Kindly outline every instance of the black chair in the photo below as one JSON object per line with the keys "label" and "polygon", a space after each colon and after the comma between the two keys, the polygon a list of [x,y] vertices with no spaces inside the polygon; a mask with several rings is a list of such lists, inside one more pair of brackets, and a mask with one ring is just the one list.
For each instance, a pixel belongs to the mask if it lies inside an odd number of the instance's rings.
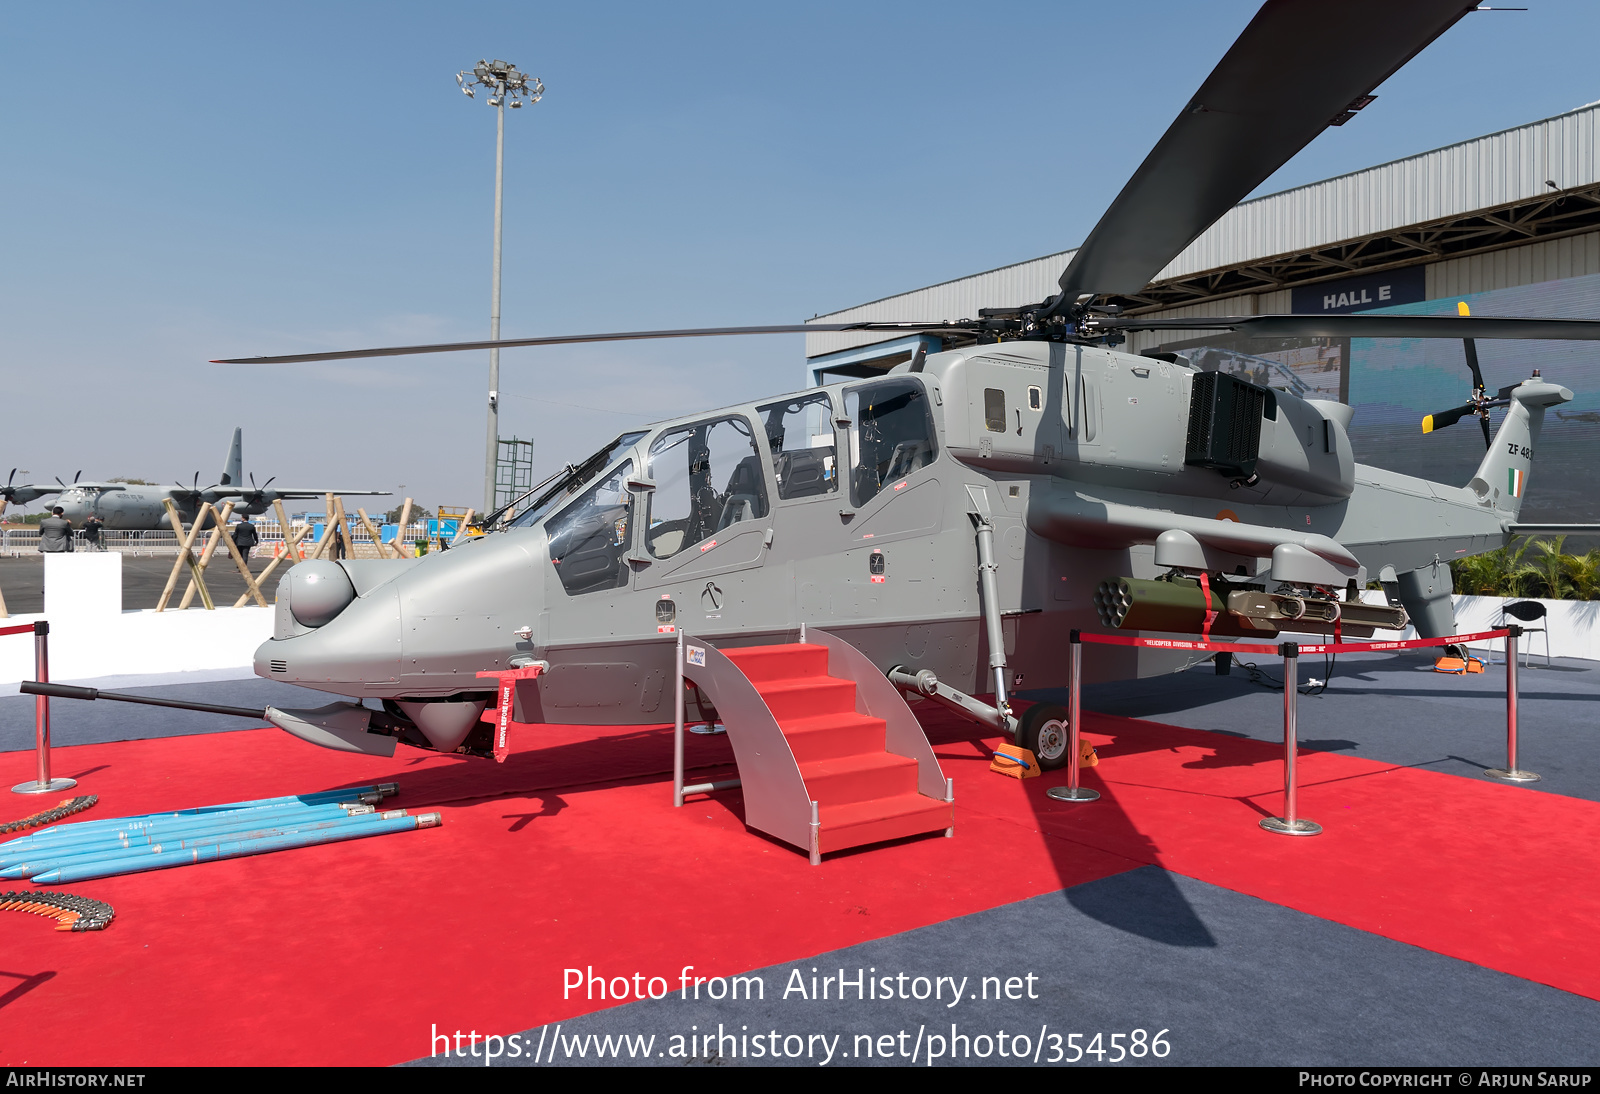
{"label": "black chair", "polygon": [[[1524,637],[1533,633],[1541,633],[1545,635],[1547,668],[1551,662],[1547,623],[1543,626],[1528,626],[1529,623],[1547,620],[1547,606],[1533,599],[1503,604],[1500,611],[1499,627],[1507,626],[1507,617],[1518,619],[1521,624]],[[1531,648],[1531,643],[1524,647],[1524,666],[1528,665]]]}

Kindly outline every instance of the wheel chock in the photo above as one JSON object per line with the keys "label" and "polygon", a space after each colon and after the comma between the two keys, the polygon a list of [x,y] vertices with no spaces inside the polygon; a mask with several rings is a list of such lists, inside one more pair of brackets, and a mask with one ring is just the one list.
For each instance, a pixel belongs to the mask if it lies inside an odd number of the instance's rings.
{"label": "wheel chock", "polygon": [[1035,777],[1040,774],[1040,767],[1033,752],[1014,744],[1001,744],[994,752],[990,768],[992,772],[1020,779]]}

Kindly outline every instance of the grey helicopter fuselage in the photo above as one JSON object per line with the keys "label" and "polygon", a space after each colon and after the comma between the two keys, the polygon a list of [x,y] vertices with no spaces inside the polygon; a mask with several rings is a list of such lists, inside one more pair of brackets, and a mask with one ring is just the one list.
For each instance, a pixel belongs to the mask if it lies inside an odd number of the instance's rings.
{"label": "grey helicopter fuselage", "polygon": [[[1253,387],[1253,475],[1195,463],[1193,408],[1221,382],[1184,364],[1078,344],[1017,341],[928,356],[923,370],[828,386],[658,424],[621,439],[582,483],[502,530],[412,562],[357,561],[296,566],[279,586],[275,635],[256,652],[257,674],[347,696],[393,700],[448,752],[460,734],[428,732],[428,720],[461,705],[473,718],[494,688],[476,675],[543,659],[549,670],[517,687],[518,721],[626,725],[671,715],[675,628],[722,646],[793,640],[802,623],[824,628],[850,641],[882,668],[932,669],[943,682],[966,692],[992,691],[975,525],[991,525],[1009,686],[1028,688],[1063,685],[1069,629],[1100,629],[1093,592],[1110,575],[1152,578],[1175,567],[1280,578],[1280,566],[1326,588],[1383,576],[1424,635],[1452,634],[1447,560],[1504,545],[1517,512],[1544,408],[1572,398],[1568,390],[1534,379],[1520,387],[1494,445],[1469,486],[1454,487],[1356,464],[1346,432],[1350,408]],[[1143,676],[1182,669],[1200,656],[1162,649],[1087,647],[1086,680]]]}

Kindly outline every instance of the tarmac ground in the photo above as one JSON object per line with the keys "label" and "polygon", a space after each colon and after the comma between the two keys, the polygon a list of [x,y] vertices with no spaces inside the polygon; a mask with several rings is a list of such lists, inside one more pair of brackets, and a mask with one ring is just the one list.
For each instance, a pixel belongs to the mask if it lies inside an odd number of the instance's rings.
{"label": "tarmac ground", "polygon": [[[0,592],[10,613],[15,615],[43,612],[43,555],[0,558]],[[139,556],[124,553],[122,567],[123,579],[123,610],[154,608],[167,581],[177,555]],[[205,573],[206,584],[218,606],[230,606],[246,591],[244,581],[230,558],[219,547],[218,556],[213,558]],[[262,590],[268,602],[272,602],[279,576],[287,572],[287,564],[280,564]],[[271,562],[271,558],[257,558],[250,561],[251,572],[258,577]],[[179,598],[189,582],[185,572],[178,585],[174,596]],[[202,607],[197,594],[191,607]]]}

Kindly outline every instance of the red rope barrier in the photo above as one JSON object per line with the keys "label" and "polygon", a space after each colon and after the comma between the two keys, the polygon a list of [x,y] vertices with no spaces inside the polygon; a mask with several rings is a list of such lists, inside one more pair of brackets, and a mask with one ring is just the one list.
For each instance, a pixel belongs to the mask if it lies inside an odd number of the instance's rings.
{"label": "red rope barrier", "polygon": [[1500,629],[1438,638],[1400,641],[1334,644],[1300,644],[1299,649],[1302,654],[1379,651],[1459,644],[1465,645],[1472,642],[1505,637],[1510,633],[1505,629]]}
{"label": "red rope barrier", "polygon": [[33,633],[35,629],[34,624],[30,623],[23,625],[0,628],[0,636],[25,633]]}
{"label": "red rope barrier", "polygon": [[[1145,638],[1123,635],[1080,633],[1080,640],[1087,643],[1153,648],[1278,655],[1278,643],[1241,644],[1175,639]],[[1508,636],[1508,630],[1500,629],[1438,638],[1362,643],[1297,644],[1300,654],[1312,654],[1381,651],[1468,643]]]}

